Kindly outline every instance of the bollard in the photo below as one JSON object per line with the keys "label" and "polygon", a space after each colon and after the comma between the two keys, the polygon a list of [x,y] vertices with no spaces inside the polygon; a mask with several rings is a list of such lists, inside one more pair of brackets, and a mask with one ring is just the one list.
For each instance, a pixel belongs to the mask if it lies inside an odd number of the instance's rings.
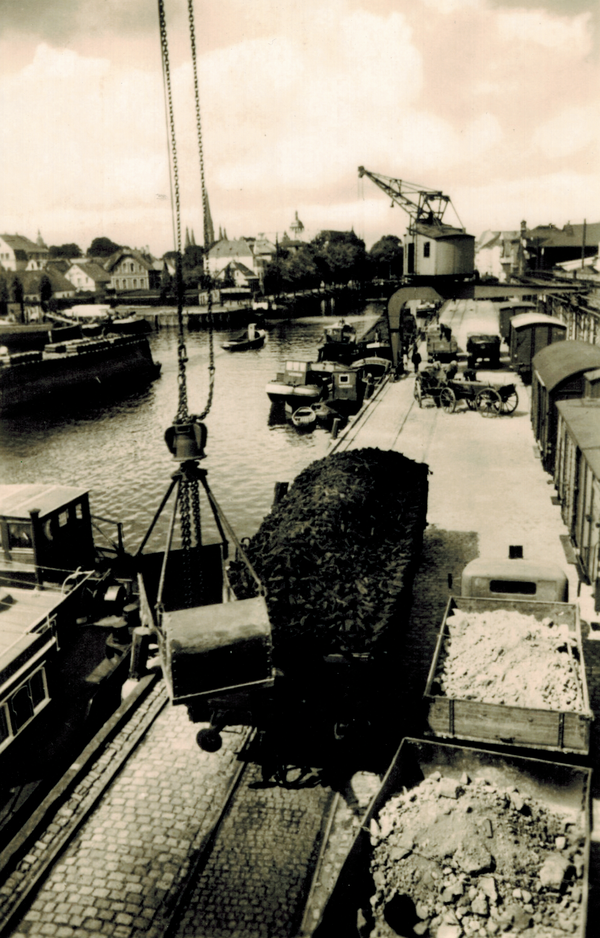
{"label": "bollard", "polygon": [[129,678],[135,680],[141,679],[147,672],[147,665],[149,654],[149,648],[151,640],[154,635],[154,631],[148,627],[140,626],[133,629]]}
{"label": "bollard", "polygon": [[339,417],[335,417],[333,421],[331,433],[332,439],[337,439],[337,438],[341,424],[341,421]]}

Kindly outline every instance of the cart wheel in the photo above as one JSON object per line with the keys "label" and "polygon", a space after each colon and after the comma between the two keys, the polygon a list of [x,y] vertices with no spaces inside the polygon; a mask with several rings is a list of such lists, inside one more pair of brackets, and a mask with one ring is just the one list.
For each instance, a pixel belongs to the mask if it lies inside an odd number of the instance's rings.
{"label": "cart wheel", "polygon": [[414,392],[413,390],[414,397],[417,402],[419,407],[422,408],[423,395],[422,393],[421,382],[418,376],[415,377]]}
{"label": "cart wheel", "polygon": [[445,412],[450,414],[454,412],[456,401],[455,395],[452,389],[448,387],[442,389],[440,396],[440,405]]}
{"label": "cart wheel", "polygon": [[478,393],[476,399],[476,407],[483,417],[496,417],[501,413],[502,407],[502,402],[500,396],[496,390],[491,388],[485,388]]}
{"label": "cart wheel", "polygon": [[511,392],[507,398],[502,400],[502,414],[508,415],[513,413],[516,409],[518,405],[519,400],[517,391],[513,388]]}
{"label": "cart wheel", "polygon": [[203,751],[210,752],[217,752],[222,746],[222,738],[219,732],[216,730],[208,728],[204,728],[197,733],[196,740],[198,745]]}

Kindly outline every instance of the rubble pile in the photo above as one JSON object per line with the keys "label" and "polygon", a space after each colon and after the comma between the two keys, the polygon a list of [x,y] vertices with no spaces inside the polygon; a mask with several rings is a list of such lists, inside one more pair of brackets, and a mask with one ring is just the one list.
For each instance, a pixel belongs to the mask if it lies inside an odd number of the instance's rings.
{"label": "rubble pile", "polygon": [[[408,611],[415,568],[421,547],[427,507],[428,467],[389,450],[364,449],[334,454],[313,463],[300,473],[283,499],[274,507],[250,542],[245,552],[265,587],[276,653],[292,655],[300,651],[313,654],[368,652],[373,649],[404,602]],[[238,600],[253,595],[254,584],[242,563],[232,563],[228,574]]]}
{"label": "rubble pile", "polygon": [[497,609],[487,612],[466,612],[456,609],[447,620],[448,635],[445,639],[441,667],[436,679],[444,695],[457,699],[468,699],[494,704],[504,704],[528,708],[581,712],[584,704],[577,640],[565,624],[554,624],[550,618],[539,621],[533,616],[510,610]]}
{"label": "rubble pile", "polygon": [[567,814],[562,815],[519,793],[517,788],[501,788],[482,778],[470,779],[465,773],[459,781],[435,773],[416,787],[389,799],[376,821],[371,821],[371,873],[375,888],[370,904],[374,923],[368,938],[390,938],[397,935],[431,938],[489,938],[493,936],[523,934],[524,938],[563,938],[576,932],[583,920],[582,904],[584,873],[585,835],[579,819]]}

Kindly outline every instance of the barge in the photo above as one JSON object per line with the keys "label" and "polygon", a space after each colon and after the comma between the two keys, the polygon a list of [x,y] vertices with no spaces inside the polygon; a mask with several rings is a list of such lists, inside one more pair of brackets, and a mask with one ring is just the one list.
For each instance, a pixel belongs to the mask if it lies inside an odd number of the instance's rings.
{"label": "barge", "polygon": [[124,323],[118,320],[112,323],[84,326],[76,324],[62,328],[44,329],[37,327],[31,332],[4,330],[0,335],[0,415],[6,415],[47,400],[71,395],[97,397],[99,393],[135,389],[146,386],[159,377],[161,365],[154,362],[143,321],[131,319]]}

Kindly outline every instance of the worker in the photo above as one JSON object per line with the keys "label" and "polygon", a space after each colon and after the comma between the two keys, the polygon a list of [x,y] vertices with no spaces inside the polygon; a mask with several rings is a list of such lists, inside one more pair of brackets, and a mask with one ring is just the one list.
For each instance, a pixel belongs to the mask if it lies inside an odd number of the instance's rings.
{"label": "worker", "polygon": [[446,374],[446,378],[449,380],[455,377],[457,373],[458,369],[458,363],[456,360],[452,360],[445,368]]}
{"label": "worker", "polygon": [[413,348],[411,359],[414,369],[415,374],[418,373],[419,369],[422,359],[417,346],[416,343]]}

